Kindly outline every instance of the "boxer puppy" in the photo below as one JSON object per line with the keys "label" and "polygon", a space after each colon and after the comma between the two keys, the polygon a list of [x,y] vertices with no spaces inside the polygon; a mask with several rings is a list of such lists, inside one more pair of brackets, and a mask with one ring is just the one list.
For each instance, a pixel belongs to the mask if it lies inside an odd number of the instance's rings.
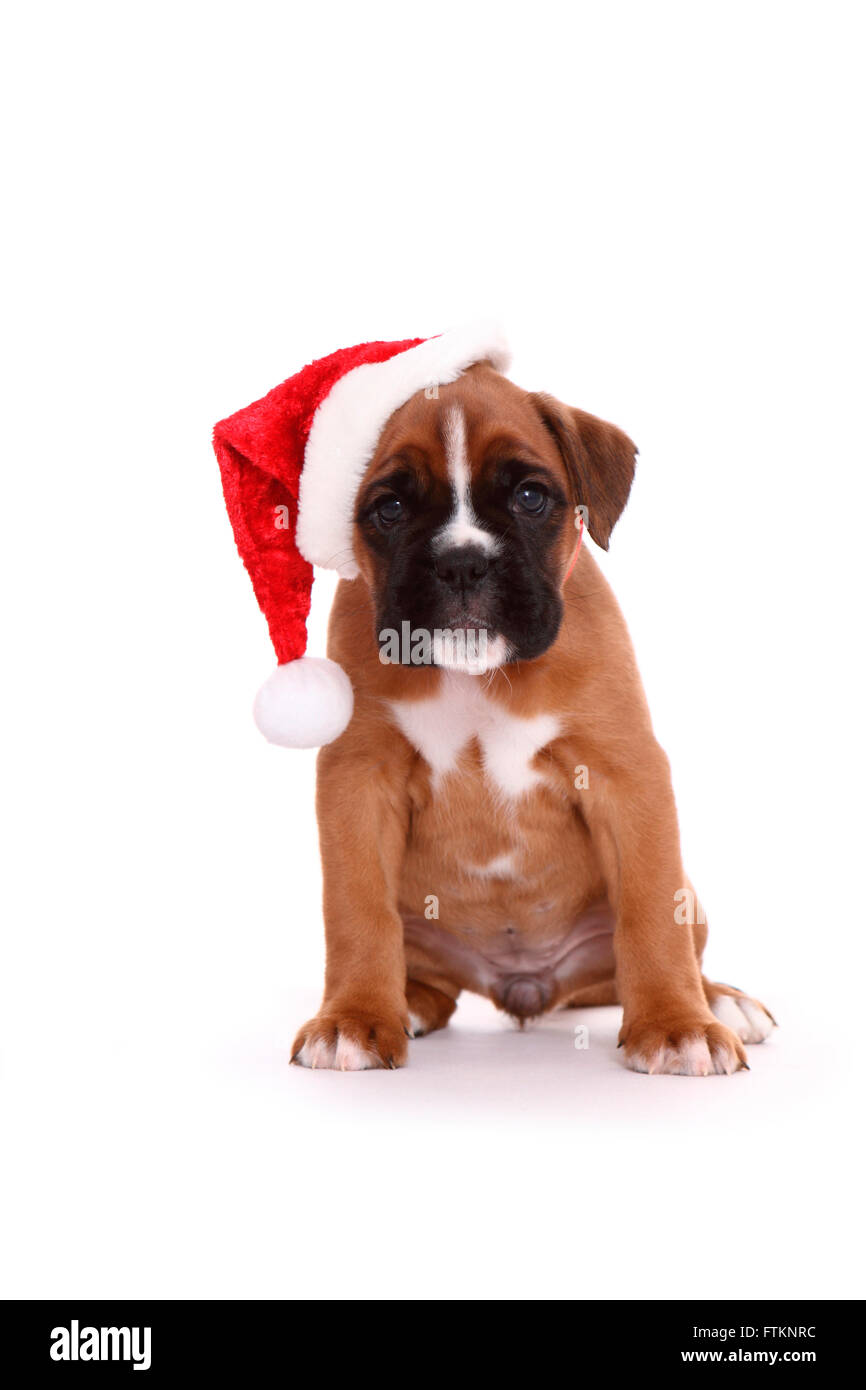
{"label": "boxer puppy", "polygon": [[774,1024],[765,1007],[736,989],[701,978],[707,927],[682,865],[669,763],[656,741],[627,630],[613,595],[587,547],[578,547],[577,516],[604,550],[631,489],[636,450],[624,432],[584,412],[520,389],[484,363],[435,392],[419,392],[389,418],[358,494],[353,549],[362,577],[339,585],[330,622],[328,653],[349,672],[355,692],[354,717],[343,735],[319,753],[317,806],[323,864],[327,962],[323,1006],[296,1038],[293,1060],[305,1066],[350,1070],[404,1065],[409,1041],[447,1025],[462,989],[481,994],[521,1023],[565,1005],[622,1004],[621,1044],[627,1066],[644,1073],[731,1074],[747,1064],[744,1044],[764,1041]]}

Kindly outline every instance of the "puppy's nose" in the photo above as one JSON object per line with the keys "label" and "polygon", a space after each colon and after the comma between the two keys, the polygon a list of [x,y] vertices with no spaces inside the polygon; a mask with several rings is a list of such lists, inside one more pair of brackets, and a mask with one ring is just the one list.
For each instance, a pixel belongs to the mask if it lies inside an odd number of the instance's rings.
{"label": "puppy's nose", "polygon": [[450,548],[436,556],[434,566],[436,573],[443,582],[452,588],[466,590],[478,584],[488,571],[489,561],[483,550],[477,546],[462,546]]}

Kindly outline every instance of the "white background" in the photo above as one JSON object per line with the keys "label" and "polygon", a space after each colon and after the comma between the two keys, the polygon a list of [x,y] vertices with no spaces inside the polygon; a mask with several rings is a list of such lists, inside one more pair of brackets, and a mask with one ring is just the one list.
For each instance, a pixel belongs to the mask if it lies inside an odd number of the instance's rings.
{"label": "white background", "polygon": [[[585,1299],[863,1295],[862,1277],[862,570],[863,476],[862,90],[860,7],[842,4],[257,4],[97,4],[17,6],[3,41],[6,344],[2,514],[5,794],[2,1293],[20,1296]],[[709,972],[765,998],[783,1027],[734,1079],[649,1078],[626,1073],[615,1050],[616,1010],[561,1016],[521,1035],[482,1001],[465,1001],[450,1032],[415,1043],[401,1073],[313,1074],[286,1065],[293,1031],[318,1006],[323,952],[311,754],[271,749],[254,730],[249,706],[274,657],[224,513],[210,428],[316,356],[359,340],[429,334],[483,312],[503,319],[515,348],[513,379],[615,420],[640,444],[639,478],[604,565],[629,619],[660,738],[672,758],[688,868],[710,910]],[[331,586],[318,580],[310,650],[320,653]],[[571,1046],[577,1021],[591,1025],[589,1051]]]}

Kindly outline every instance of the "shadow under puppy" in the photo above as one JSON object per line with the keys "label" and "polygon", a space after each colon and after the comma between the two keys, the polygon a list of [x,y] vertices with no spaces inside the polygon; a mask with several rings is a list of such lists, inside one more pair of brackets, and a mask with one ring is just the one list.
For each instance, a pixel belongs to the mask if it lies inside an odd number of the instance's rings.
{"label": "shadow under puppy", "polygon": [[[655,739],[624,619],[583,538],[583,528],[605,550],[633,481],[636,450],[622,430],[544,395],[523,391],[504,376],[508,353],[497,331],[481,324],[426,340],[369,344],[321,359],[215,431],[228,509],[281,663],[256,701],[257,721],[271,740],[296,746],[319,745],[317,806],[323,866],[327,963],[323,1006],[296,1038],[293,1060],[305,1066],[351,1070],[405,1064],[409,1041],[446,1025],[464,988],[483,995],[521,1022],[562,1006],[622,1003],[624,1061],[638,1071],[701,1075],[733,1072],[746,1065],[745,1043],[762,1042],[774,1025],[764,1006],[735,989],[703,979],[700,966],[707,934],[702,911],[683,869],[669,763]],[[327,663],[303,656],[313,563],[342,573],[329,626]]]}

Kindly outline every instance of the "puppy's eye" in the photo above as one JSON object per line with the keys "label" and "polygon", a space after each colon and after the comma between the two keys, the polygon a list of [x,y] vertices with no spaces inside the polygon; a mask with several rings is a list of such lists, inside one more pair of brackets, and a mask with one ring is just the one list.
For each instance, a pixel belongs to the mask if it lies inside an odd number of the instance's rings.
{"label": "puppy's eye", "polygon": [[377,503],[375,509],[375,517],[382,526],[389,527],[402,518],[405,514],[405,509],[401,500],[393,494],[382,498]]}
{"label": "puppy's eye", "polygon": [[533,483],[525,483],[518,486],[515,491],[514,498],[515,505],[521,510],[532,515],[540,515],[545,509],[548,499],[547,494],[541,485]]}

